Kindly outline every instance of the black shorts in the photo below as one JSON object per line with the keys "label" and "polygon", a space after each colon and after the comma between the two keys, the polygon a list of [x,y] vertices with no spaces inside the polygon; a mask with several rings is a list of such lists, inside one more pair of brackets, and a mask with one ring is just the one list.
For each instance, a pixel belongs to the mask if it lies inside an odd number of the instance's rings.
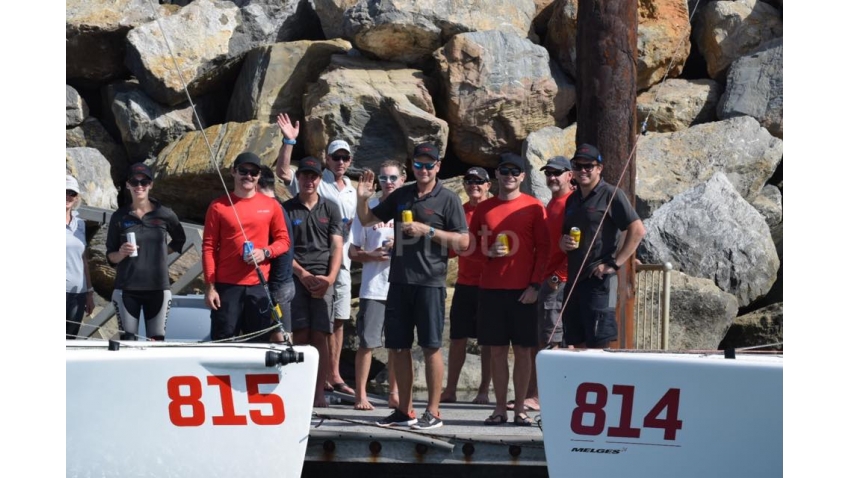
{"label": "black shorts", "polygon": [[[610,274],[601,279],[592,276],[577,283],[568,303],[563,317],[564,329],[564,338],[563,345],[579,345],[583,343],[588,347],[593,348],[603,347],[618,337],[618,331],[615,314],[617,281],[616,274]],[[569,290],[569,283],[565,290],[565,295]]]}
{"label": "black shorts", "polygon": [[[272,325],[270,302],[264,287],[258,284],[250,286],[216,283],[215,287],[220,297],[220,309],[211,311],[211,337],[213,341],[232,338],[239,334],[247,334],[268,328]],[[249,340],[253,342],[268,342],[269,332]]]}
{"label": "black shorts", "polygon": [[478,286],[456,284],[454,293],[450,309],[450,338],[454,340],[456,339],[477,338],[478,297]]}
{"label": "black shorts", "polygon": [[295,291],[291,305],[292,318],[291,325],[293,331],[308,329],[330,334],[333,332],[334,300],[334,287],[331,285],[326,291],[324,296],[320,298],[314,298],[309,290],[302,284],[300,280],[294,279],[294,291]]}
{"label": "black shorts", "polygon": [[478,341],[479,345],[494,346],[503,346],[512,345],[524,347],[537,347],[537,314],[536,303],[524,304],[518,301],[525,290],[479,289]]}
{"label": "black shorts", "polygon": [[420,347],[427,348],[440,348],[442,344],[442,333],[444,325],[446,291],[444,287],[432,287],[406,284],[390,283],[387,299],[385,318],[385,347],[389,349],[412,349],[415,328]]}

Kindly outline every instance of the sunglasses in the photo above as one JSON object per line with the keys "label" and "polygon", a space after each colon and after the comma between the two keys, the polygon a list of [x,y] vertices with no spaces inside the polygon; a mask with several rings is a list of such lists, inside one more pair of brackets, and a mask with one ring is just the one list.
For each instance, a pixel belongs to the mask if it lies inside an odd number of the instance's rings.
{"label": "sunglasses", "polygon": [[257,177],[260,173],[260,169],[254,169],[238,168],[237,171],[240,175],[245,176]]}
{"label": "sunglasses", "polygon": [[70,196],[71,197],[77,197],[78,193],[72,190],[68,189],[66,189],[66,197]]}
{"label": "sunglasses", "polygon": [[565,170],[555,171],[549,170],[545,170],[544,173],[546,177],[556,177],[561,175],[565,173],[567,171]]}
{"label": "sunglasses", "polygon": [[521,173],[522,175],[522,170],[516,168],[502,167],[498,169],[499,173],[504,176],[510,175],[514,177],[518,177]]}
{"label": "sunglasses", "polygon": [[351,160],[351,156],[349,155],[334,155],[330,156],[331,159],[338,162],[342,161],[343,162],[347,162]]}
{"label": "sunglasses", "polygon": [[486,181],[482,179],[466,179],[465,181],[464,179],[464,184],[469,185],[482,185],[486,183]]}
{"label": "sunglasses", "polygon": [[378,178],[380,182],[384,183],[389,182],[396,182],[399,178],[399,176],[395,175],[380,175]]}
{"label": "sunglasses", "polygon": [[437,166],[438,162],[429,163],[425,163],[413,161],[413,165],[415,169],[423,169],[423,168],[429,171],[434,169]]}
{"label": "sunglasses", "polygon": [[127,181],[131,186],[136,187],[142,185],[140,186],[146,187],[153,183],[151,179],[140,179],[132,178]]}
{"label": "sunglasses", "polygon": [[572,163],[572,166],[573,170],[586,171],[591,171],[595,168],[596,164],[594,163]]}

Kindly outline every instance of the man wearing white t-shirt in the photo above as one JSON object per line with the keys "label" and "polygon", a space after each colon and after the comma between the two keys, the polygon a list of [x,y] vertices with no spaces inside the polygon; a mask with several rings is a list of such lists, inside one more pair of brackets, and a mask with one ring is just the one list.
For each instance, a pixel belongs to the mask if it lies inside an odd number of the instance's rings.
{"label": "man wearing white t-shirt", "polygon": [[[334,140],[328,146],[325,159],[325,164],[318,190],[320,196],[338,206],[343,220],[343,260],[334,287],[334,324],[330,352],[331,356],[330,373],[326,379],[334,391],[353,395],[354,391],[342,379],[339,372],[339,365],[343,339],[343,324],[351,317],[351,260],[348,253],[351,242],[351,228],[356,212],[357,195],[345,173],[352,163],[351,147],[345,140]],[[293,148],[300,130],[300,121],[292,123],[287,114],[279,114],[277,122],[284,137],[276,164],[276,173],[288,187],[293,196],[298,195],[298,182],[293,180],[295,169],[290,163]]]}
{"label": "man wearing white t-shirt", "polygon": [[[355,214],[351,235],[353,241],[348,253],[352,260],[363,263],[362,276],[360,291],[360,305],[357,317],[357,327],[359,346],[355,361],[355,373],[356,381],[354,410],[374,410],[366,395],[366,386],[370,370],[372,354],[371,350],[383,345],[383,334],[386,299],[389,287],[390,259],[394,242],[394,221],[380,222],[368,227],[363,227]],[[403,166],[398,161],[390,160],[382,163],[378,177],[382,193],[381,197],[371,199],[369,203],[370,209],[386,198],[397,188],[403,185],[406,177]],[[390,392],[389,403],[390,408],[398,407],[398,390],[391,361],[388,363]]]}

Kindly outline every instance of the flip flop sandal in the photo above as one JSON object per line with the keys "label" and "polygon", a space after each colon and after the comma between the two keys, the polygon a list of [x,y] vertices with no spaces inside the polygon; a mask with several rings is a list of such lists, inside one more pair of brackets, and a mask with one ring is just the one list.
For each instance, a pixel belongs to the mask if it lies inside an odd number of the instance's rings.
{"label": "flip flop sandal", "polygon": [[507,416],[500,414],[494,414],[485,419],[484,424],[488,426],[501,425],[507,423]]}
{"label": "flip flop sandal", "polygon": [[[350,395],[354,395],[354,391],[350,387],[349,388],[345,382],[341,382],[339,383],[333,384],[332,387],[333,391],[344,394]],[[351,390],[350,392],[346,391],[346,389]]]}

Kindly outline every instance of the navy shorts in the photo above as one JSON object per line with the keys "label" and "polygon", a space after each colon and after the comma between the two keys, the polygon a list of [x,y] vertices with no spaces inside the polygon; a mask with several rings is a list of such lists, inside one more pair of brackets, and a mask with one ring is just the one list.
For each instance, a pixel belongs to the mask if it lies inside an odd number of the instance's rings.
{"label": "navy shorts", "polygon": [[[211,337],[213,341],[232,338],[239,334],[247,334],[271,327],[271,311],[269,298],[264,287],[258,284],[249,286],[241,285],[216,283],[215,287],[220,297],[220,309],[211,311]],[[267,342],[269,336],[268,332],[250,340],[253,342]]]}
{"label": "navy shorts", "polygon": [[440,348],[442,344],[442,333],[444,325],[446,291],[444,287],[432,287],[406,284],[390,283],[387,299],[385,319],[385,347],[389,349],[412,349],[415,329],[420,347],[427,348]]}
{"label": "navy shorts", "polygon": [[[564,327],[564,337],[563,346],[584,344],[590,348],[606,347],[611,341],[617,340],[618,332],[615,314],[617,281],[616,274],[608,274],[602,280],[593,276],[577,283],[568,303],[563,317]],[[568,286],[565,291],[570,291]]]}
{"label": "navy shorts", "polygon": [[455,289],[450,308],[450,338],[454,340],[456,339],[477,338],[478,297],[478,286],[456,284]]}
{"label": "navy shorts", "polygon": [[517,290],[493,289],[479,289],[478,341],[479,345],[494,346],[503,346],[512,345],[524,347],[537,347],[537,316],[536,303],[524,304],[518,301],[525,289]]}

